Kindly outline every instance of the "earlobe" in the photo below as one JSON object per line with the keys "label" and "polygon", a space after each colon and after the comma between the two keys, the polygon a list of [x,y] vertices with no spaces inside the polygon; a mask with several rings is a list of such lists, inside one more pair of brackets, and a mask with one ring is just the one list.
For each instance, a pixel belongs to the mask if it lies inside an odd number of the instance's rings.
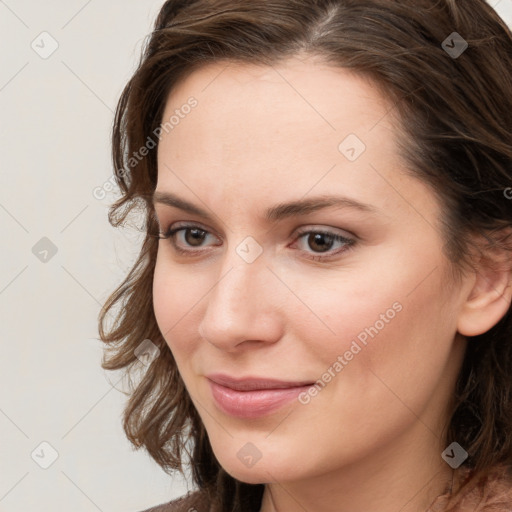
{"label": "earlobe", "polygon": [[467,297],[459,312],[457,327],[460,334],[467,336],[475,336],[485,333],[498,323],[510,308],[512,297],[512,272],[510,265],[505,256],[505,251],[500,251],[500,255],[494,254],[491,259],[488,255],[481,257],[479,269],[472,276],[473,284]]}

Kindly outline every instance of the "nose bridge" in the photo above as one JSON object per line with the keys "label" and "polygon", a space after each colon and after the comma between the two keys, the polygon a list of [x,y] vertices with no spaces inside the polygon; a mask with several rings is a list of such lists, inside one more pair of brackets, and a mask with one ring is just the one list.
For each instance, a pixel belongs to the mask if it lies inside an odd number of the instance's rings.
{"label": "nose bridge", "polygon": [[243,242],[238,248],[229,249],[229,254],[225,254],[218,280],[208,294],[206,298],[207,306],[202,320],[200,324],[200,334],[213,344],[224,349],[229,349],[244,341],[251,340],[258,340],[272,338],[275,333],[270,318],[262,318],[271,315],[270,293],[268,282],[271,274],[266,267],[262,254],[252,262],[245,259],[244,253],[239,254],[240,249],[245,249]]}
{"label": "nose bridge", "polygon": [[229,264],[223,266],[221,274],[217,283],[213,289],[210,298],[209,303],[217,307],[227,308],[227,310],[236,309],[239,304],[249,306],[248,301],[251,297],[251,292],[257,285],[262,269],[257,267],[256,263],[247,264],[236,255],[229,259]]}

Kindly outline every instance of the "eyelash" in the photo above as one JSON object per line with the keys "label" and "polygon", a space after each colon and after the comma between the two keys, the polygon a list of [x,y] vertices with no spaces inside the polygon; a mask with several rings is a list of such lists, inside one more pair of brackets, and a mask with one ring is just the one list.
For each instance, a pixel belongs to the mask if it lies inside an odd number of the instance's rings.
{"label": "eyelash", "polygon": [[[297,240],[300,239],[306,235],[317,234],[325,235],[331,237],[332,243],[339,242],[343,242],[344,246],[340,249],[334,252],[316,253],[317,254],[327,254],[327,256],[307,256],[307,258],[316,261],[321,261],[333,258],[333,257],[350,250],[355,243],[355,240],[329,231],[319,230],[309,230],[301,230],[297,235]],[[207,230],[198,225],[183,225],[175,228],[170,228],[165,232],[159,234],[158,238],[164,240],[169,239],[174,250],[181,255],[192,256],[193,253],[204,252],[201,250],[187,250],[178,246],[175,240],[175,235],[181,231],[196,229],[207,235],[210,234]]]}

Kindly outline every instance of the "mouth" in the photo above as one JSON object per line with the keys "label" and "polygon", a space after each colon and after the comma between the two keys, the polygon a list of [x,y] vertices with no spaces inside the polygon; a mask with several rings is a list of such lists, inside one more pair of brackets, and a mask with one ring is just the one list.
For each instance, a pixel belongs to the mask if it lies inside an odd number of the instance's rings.
{"label": "mouth", "polygon": [[299,394],[307,390],[315,382],[307,381],[287,381],[254,377],[237,379],[224,375],[216,374],[207,376],[213,398],[216,405],[221,411],[229,415],[241,418],[255,418],[271,414],[297,398]]}

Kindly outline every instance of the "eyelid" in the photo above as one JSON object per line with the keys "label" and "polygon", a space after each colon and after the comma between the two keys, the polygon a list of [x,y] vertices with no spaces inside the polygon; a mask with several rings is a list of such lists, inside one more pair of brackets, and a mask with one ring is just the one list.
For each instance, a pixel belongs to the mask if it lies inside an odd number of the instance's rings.
{"label": "eyelid", "polygon": [[162,232],[162,229],[160,223],[158,223],[159,229],[159,234],[164,235],[169,232],[187,228],[192,229],[197,228],[210,234],[218,238],[219,238],[211,228],[204,225],[199,222],[193,221],[188,222],[186,221],[177,221],[179,222],[170,223],[168,227]]}
{"label": "eyelid", "polygon": [[317,224],[313,224],[315,225],[310,225],[299,228],[298,229],[295,235],[297,237],[310,232],[316,232],[328,234],[335,236],[341,236],[347,239],[357,239],[358,237],[349,231],[344,229],[331,227],[323,227]]}

